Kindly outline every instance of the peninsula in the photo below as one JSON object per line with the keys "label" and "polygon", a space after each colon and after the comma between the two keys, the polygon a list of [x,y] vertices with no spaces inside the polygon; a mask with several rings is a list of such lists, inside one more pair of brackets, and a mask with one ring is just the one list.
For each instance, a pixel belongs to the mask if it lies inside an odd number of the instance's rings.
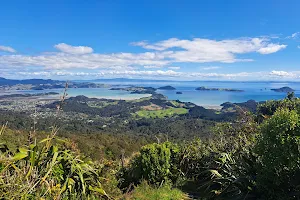
{"label": "peninsula", "polygon": [[235,92],[244,92],[244,90],[235,89],[225,88],[208,88],[203,86],[201,87],[196,88],[196,90],[205,91],[220,91]]}

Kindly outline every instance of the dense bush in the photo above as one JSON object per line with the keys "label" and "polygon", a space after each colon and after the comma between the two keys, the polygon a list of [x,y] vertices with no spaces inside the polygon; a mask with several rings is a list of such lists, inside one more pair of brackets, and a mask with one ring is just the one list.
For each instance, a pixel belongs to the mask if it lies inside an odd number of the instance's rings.
{"label": "dense bush", "polygon": [[165,182],[171,182],[175,183],[179,177],[180,172],[178,166],[179,168],[179,147],[169,142],[164,142],[166,143],[158,144],[156,143],[147,145],[142,147],[138,155],[133,159],[128,168],[124,169],[123,174],[121,174],[123,182],[121,183],[121,187],[125,187],[129,185],[129,183],[135,183],[135,184],[139,183],[143,180],[147,180],[151,184],[159,185]]}
{"label": "dense bush", "polygon": [[[107,198],[111,197],[127,199],[182,199],[188,197],[173,187],[176,187],[187,193],[192,197],[205,200],[212,199],[229,200],[234,199],[249,200],[256,199],[263,200],[300,199],[300,99],[289,95],[286,99],[278,101],[270,101],[260,105],[256,116],[247,112],[242,108],[237,107],[240,116],[235,120],[229,123],[217,123],[213,130],[203,138],[187,142],[182,140],[177,144],[173,142],[167,142],[148,144],[140,148],[139,152],[130,157],[126,151],[121,151],[121,163],[112,159],[99,162],[86,161],[80,154],[74,143],[55,141],[51,136],[37,144],[32,143],[15,151],[9,151],[11,145],[16,148],[22,141],[15,141],[7,146],[7,139],[0,137],[1,143],[0,182],[0,198],[19,198],[80,199]],[[122,141],[116,146],[111,138],[107,137],[92,135],[79,136],[73,135],[71,138],[84,148],[84,152],[91,157],[90,149],[94,149],[97,145],[93,143],[86,144],[85,137],[96,141],[97,136],[102,138],[103,149],[108,153],[118,151],[118,145],[127,150],[134,143],[134,139],[129,141],[126,137],[119,137]],[[167,121],[172,127],[154,121],[143,120],[128,123],[129,128],[135,126],[140,128],[148,124],[156,124],[155,129],[158,133],[166,128],[180,129],[180,123],[173,119],[167,119],[172,121]],[[194,123],[188,125],[196,127],[196,118]],[[96,158],[104,156],[102,151]],[[186,123],[182,117],[181,123]],[[125,194],[121,194],[120,187]],[[116,156],[110,157],[116,159]]]}
{"label": "dense bush", "polygon": [[300,137],[300,115],[294,110],[291,111],[287,109],[278,109],[271,118],[263,123],[261,127],[261,133],[258,139],[256,147],[256,153],[258,154],[261,165],[257,179],[258,186],[262,193],[270,199],[293,199],[300,196]]}
{"label": "dense bush", "polygon": [[61,145],[52,143],[54,139],[53,135],[43,140],[38,144],[32,143],[28,146],[24,146],[17,149],[17,151],[10,151],[6,145],[2,144],[0,156],[0,180],[1,184],[0,191],[0,199],[37,199],[41,198],[54,199],[77,199],[100,198],[108,198],[108,197],[101,184],[101,166],[89,161],[82,160],[81,156],[76,154],[76,150],[72,149],[71,147],[67,148],[66,144],[63,140]]}

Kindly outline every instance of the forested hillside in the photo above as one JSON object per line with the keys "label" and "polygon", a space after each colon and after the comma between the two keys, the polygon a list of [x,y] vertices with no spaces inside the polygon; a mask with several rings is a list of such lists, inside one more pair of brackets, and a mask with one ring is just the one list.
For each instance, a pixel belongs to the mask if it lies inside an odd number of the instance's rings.
{"label": "forested hillside", "polygon": [[[0,132],[0,183],[0,199],[204,199],[271,199],[278,200],[300,199],[300,98],[295,98],[291,92],[285,99],[277,101],[270,101],[260,104],[251,112],[244,108],[239,106],[235,108],[237,115],[229,120],[215,120],[206,133],[206,137],[195,137],[184,140],[172,140],[168,135],[158,134],[153,137],[140,137],[136,135],[92,134],[81,134],[68,132],[60,135],[60,125],[54,120],[50,132],[36,130],[35,123],[29,129],[25,130],[9,127],[4,122]],[[196,120],[202,117],[191,117],[199,111],[190,109],[189,114],[181,117],[180,121],[191,119]],[[178,121],[165,121],[167,127],[176,129],[180,132]],[[102,149],[93,142],[98,136],[101,141]],[[147,118],[137,119],[137,123],[149,123]],[[64,106],[58,108],[58,114],[64,112]],[[163,133],[164,127],[156,126]],[[114,144],[118,144],[117,149],[113,149]],[[21,116],[18,123],[23,123]],[[171,117],[163,120],[171,120]],[[132,126],[129,122],[126,126]],[[27,117],[23,112],[22,116]],[[97,152],[97,156],[92,156]]]}

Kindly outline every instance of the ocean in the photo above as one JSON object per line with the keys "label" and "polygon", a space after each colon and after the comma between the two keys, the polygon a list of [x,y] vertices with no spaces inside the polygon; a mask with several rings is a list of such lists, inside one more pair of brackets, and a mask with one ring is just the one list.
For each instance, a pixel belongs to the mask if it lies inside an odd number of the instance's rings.
{"label": "ocean", "polygon": [[[225,102],[230,102],[234,103],[245,102],[249,100],[262,101],[285,98],[286,94],[269,90],[273,88],[279,88],[287,86],[295,90],[296,97],[300,97],[300,82],[240,82],[218,81],[156,81],[139,81],[135,80],[133,81],[127,80],[125,81],[116,81],[110,82],[102,81],[95,81],[95,83],[104,83],[117,86],[112,87],[129,86],[144,86],[157,88],[163,86],[169,85],[175,87],[177,90],[157,90],[157,92],[167,96],[169,100],[179,100],[185,102],[191,102],[199,105],[208,107],[211,106],[218,106]],[[111,88],[70,88],[68,91],[68,96],[84,95],[90,97],[116,99],[123,99],[127,100],[140,98],[149,96],[151,95],[137,94],[131,94],[126,91],[108,90]],[[199,91],[194,89],[202,86],[213,88],[226,88],[244,90],[244,92],[212,91]],[[13,91],[7,91],[3,94],[28,93],[34,93],[57,92],[62,93],[63,89],[53,89],[49,90],[45,90],[39,91],[35,90]],[[182,92],[182,94],[176,94],[176,92]]]}

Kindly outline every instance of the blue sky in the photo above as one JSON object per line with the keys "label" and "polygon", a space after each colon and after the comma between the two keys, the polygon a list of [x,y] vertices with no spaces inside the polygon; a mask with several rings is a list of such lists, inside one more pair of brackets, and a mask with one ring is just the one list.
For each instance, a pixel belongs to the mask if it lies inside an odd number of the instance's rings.
{"label": "blue sky", "polygon": [[78,1],[64,0],[38,1],[9,0],[1,2],[0,10],[0,76],[10,78],[89,79],[123,77],[132,78],[190,80],[300,80],[300,26],[299,17],[300,2],[296,0],[287,0],[283,1],[275,0],[255,0],[251,1],[237,0],[226,1],[220,0],[188,0],[184,1],[158,0],[147,1],[139,0],[100,0]]}

